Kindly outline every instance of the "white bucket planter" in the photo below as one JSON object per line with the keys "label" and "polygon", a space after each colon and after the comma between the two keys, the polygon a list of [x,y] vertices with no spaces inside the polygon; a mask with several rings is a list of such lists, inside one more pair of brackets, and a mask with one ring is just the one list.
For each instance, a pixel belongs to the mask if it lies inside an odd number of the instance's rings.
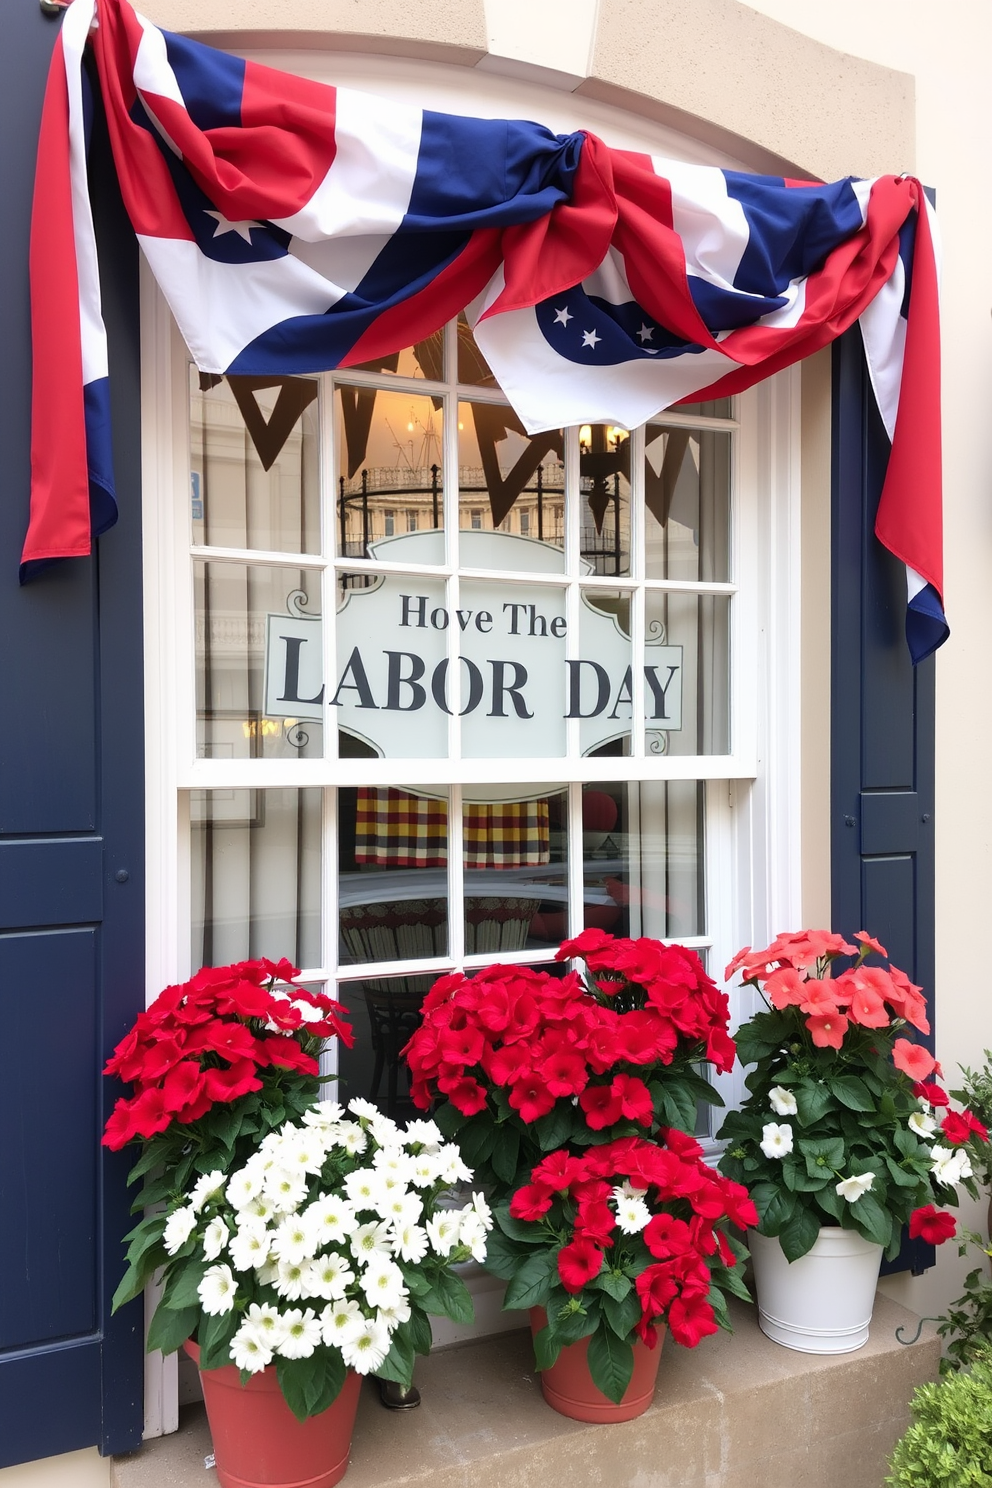
{"label": "white bucket planter", "polygon": [[867,1342],[875,1292],[882,1255],[882,1246],[865,1241],[856,1231],[834,1226],[823,1226],[812,1249],[793,1263],[787,1262],[777,1238],[764,1237],[752,1229],[748,1237],[753,1263],[760,1328],[768,1337],[787,1348],[820,1355],[856,1351]]}

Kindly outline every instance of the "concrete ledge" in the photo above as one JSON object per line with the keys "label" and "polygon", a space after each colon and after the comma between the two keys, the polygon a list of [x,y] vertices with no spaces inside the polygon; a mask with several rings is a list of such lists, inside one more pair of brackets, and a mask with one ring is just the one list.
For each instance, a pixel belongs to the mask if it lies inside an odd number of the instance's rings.
{"label": "concrete ledge", "polygon": [[[912,1347],[901,1346],[893,1335],[900,1324],[915,1330],[915,1316],[879,1294],[869,1343],[857,1353],[829,1358],[797,1354],[769,1342],[758,1330],[752,1308],[734,1307],[735,1335],[709,1338],[694,1352],[665,1345],[654,1406],[639,1420],[615,1426],[584,1426],[557,1415],[542,1401],[527,1333],[514,1333],[440,1351],[418,1364],[417,1380],[425,1397],[419,1411],[386,1413],[369,1383],[363,1391],[347,1482],[348,1488],[541,1488],[803,1488],[882,1488],[887,1456],[909,1422],[908,1403],[915,1385],[936,1377],[940,1350],[932,1328]],[[113,1460],[111,1488],[209,1488],[217,1479],[204,1473],[204,1458],[212,1446],[201,1406],[187,1407],[178,1434],[147,1443],[141,1451]]]}

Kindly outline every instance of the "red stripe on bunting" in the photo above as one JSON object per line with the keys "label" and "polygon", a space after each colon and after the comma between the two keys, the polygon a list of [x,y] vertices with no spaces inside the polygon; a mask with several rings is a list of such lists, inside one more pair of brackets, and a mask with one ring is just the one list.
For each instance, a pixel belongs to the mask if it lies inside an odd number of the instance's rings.
{"label": "red stripe on bunting", "polygon": [[32,483],[29,527],[22,554],[22,564],[66,556],[82,556],[90,553],[90,515],[83,394],[78,287],[73,226],[69,150],[69,110],[61,36],[56,41],[43,104],[30,236],[31,315],[33,354],[32,379]]}

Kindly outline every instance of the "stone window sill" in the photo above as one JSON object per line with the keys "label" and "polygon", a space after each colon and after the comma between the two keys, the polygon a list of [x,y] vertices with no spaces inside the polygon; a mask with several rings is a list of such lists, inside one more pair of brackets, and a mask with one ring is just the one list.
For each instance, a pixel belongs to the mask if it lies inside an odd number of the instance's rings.
{"label": "stone window sill", "polygon": [[[901,1325],[912,1335],[917,1318],[879,1293],[869,1343],[857,1353],[832,1357],[803,1355],[772,1344],[758,1330],[753,1309],[734,1305],[734,1335],[719,1334],[692,1351],[665,1344],[654,1405],[643,1418],[617,1426],[586,1426],[563,1418],[543,1404],[527,1333],[515,1332],[437,1351],[416,1367],[424,1404],[416,1411],[391,1413],[382,1409],[371,1383],[363,1389],[346,1488],[570,1488],[800,1488],[881,1488],[888,1453],[909,1422],[908,1402],[915,1386],[938,1375],[939,1340],[929,1327],[911,1348],[898,1344],[894,1330]],[[184,1409],[179,1432],[113,1461],[112,1488],[209,1488],[217,1479],[203,1469],[211,1444],[201,1405]]]}

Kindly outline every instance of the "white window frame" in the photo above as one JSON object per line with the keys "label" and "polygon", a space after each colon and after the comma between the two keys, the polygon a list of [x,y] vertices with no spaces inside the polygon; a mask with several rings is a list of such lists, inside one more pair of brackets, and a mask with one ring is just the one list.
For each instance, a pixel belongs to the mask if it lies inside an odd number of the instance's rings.
{"label": "white window frame", "polygon": [[[146,998],[190,974],[189,792],[194,789],[326,786],[411,781],[451,785],[452,856],[457,848],[459,788],[476,780],[572,783],[575,812],[581,783],[632,778],[705,780],[706,935],[686,942],[707,947],[714,976],[741,944],[760,944],[778,929],[798,927],[801,902],[800,855],[800,380],[797,368],[779,374],[737,398],[731,538],[735,584],[668,584],[699,592],[734,592],[731,649],[731,754],[723,756],[665,756],[635,759],[417,761],[405,766],[387,760],[209,760],[196,758],[192,573],[189,519],[188,356],[163,297],[143,262],[141,287],[143,572],[145,603],[146,870]],[[178,1428],[177,1358],[147,1357],[145,1436],[161,1435]],[[196,557],[333,570],[334,557],[200,549]],[[489,1332],[498,1325],[498,1302],[483,1282],[477,1289],[480,1320]],[[325,811],[324,846],[325,875],[337,856],[332,814]],[[740,1098],[740,1071],[719,1082],[728,1102]],[[336,962],[304,971],[309,979],[335,981]],[[322,379],[323,429],[330,430],[330,375]],[[573,582],[564,576],[512,574],[513,582]],[[581,863],[571,863],[573,902],[581,904]],[[437,965],[484,963],[492,958],[450,955]],[[338,934],[328,934],[325,916],[324,958],[336,957]],[[461,916],[451,912],[452,953],[460,948]],[[347,966],[339,972],[349,980],[371,975],[371,968]],[[384,379],[349,372],[347,379],[381,386]],[[624,579],[582,579],[615,590]],[[333,604],[324,643],[333,655]],[[485,389],[462,389],[462,396],[485,400]],[[699,423],[672,411],[665,423]],[[643,456],[640,442],[633,447],[632,470]],[[642,680],[634,710],[643,719]],[[448,437],[455,441],[457,420],[447,419]],[[682,154],[699,159],[700,148],[694,144]],[[534,962],[532,952],[504,957]],[[639,520],[636,501],[631,501],[631,524]],[[407,963],[398,963],[387,972],[402,975]],[[406,390],[423,393],[419,378]],[[446,463],[458,469],[455,449]],[[506,112],[521,113],[518,99]]]}

